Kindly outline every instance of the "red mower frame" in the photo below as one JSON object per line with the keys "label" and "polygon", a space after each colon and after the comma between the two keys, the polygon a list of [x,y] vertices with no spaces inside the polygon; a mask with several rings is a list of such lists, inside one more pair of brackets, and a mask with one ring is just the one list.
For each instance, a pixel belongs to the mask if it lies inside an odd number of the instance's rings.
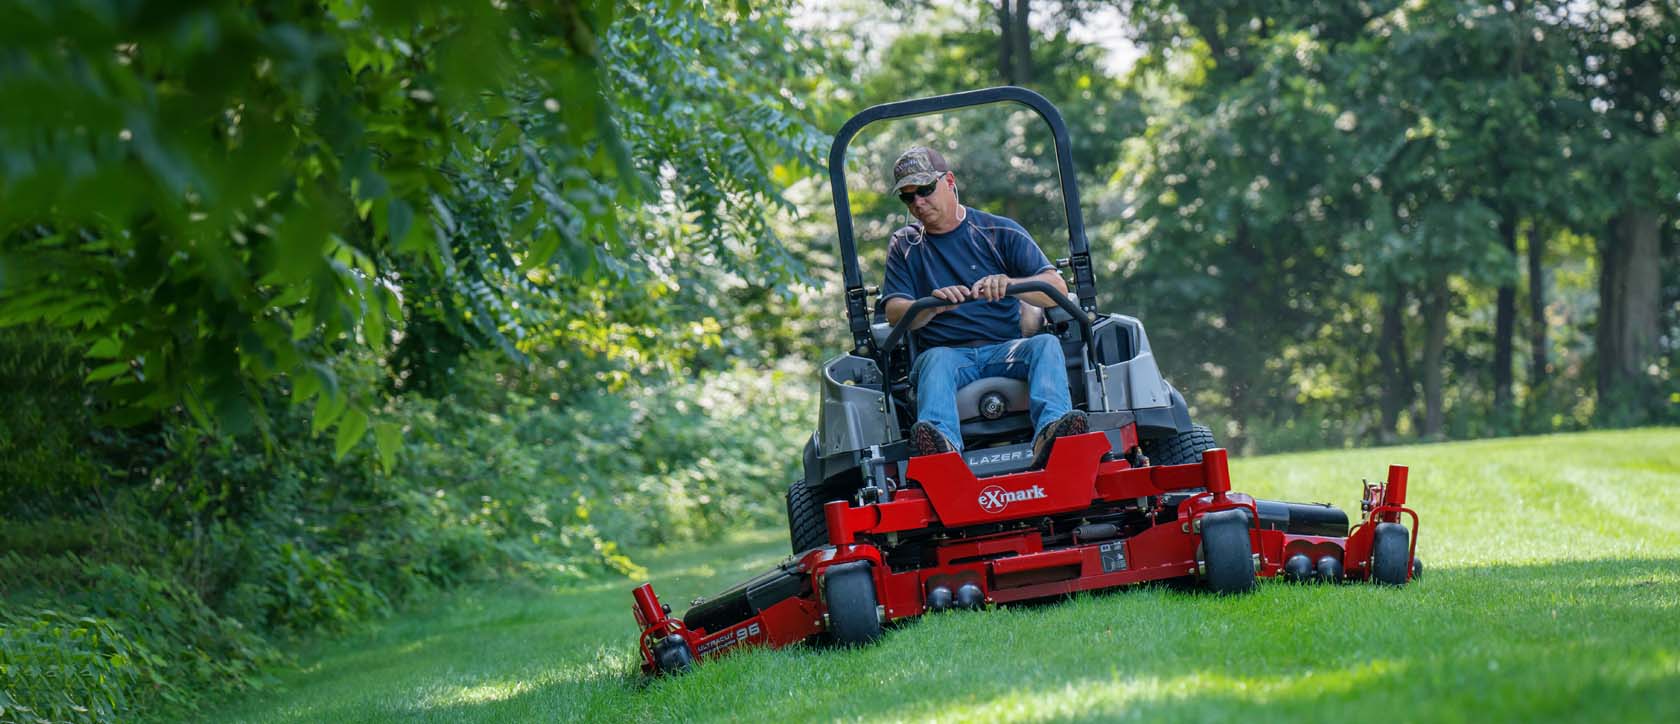
{"label": "red mower frame", "polygon": [[[745,645],[781,647],[825,635],[842,644],[866,643],[880,634],[880,625],[946,608],[979,608],[1163,580],[1194,580],[1222,594],[1250,590],[1256,578],[1282,575],[1296,581],[1370,580],[1403,585],[1417,572],[1415,553],[1416,513],[1405,506],[1407,467],[1391,465],[1385,483],[1365,484],[1364,520],[1345,537],[1299,534],[1259,527],[1255,499],[1231,490],[1225,449],[1205,450],[1200,464],[1135,467],[1123,458],[1108,459],[1112,443],[1105,434],[1095,432],[1058,440],[1044,469],[977,479],[956,452],[910,459],[908,477],[922,485],[900,491],[893,501],[857,506],[838,500],[825,505],[830,544],[791,558],[778,569],[785,574],[787,595],[726,626],[691,627],[672,615],[648,583],[633,590],[644,674],[684,670],[693,662]],[[1047,531],[1033,521],[1106,504],[1159,497],[1177,491],[1197,491],[1165,519],[1130,537],[1110,535],[1056,547],[1044,546]],[[962,538],[937,547],[937,565],[908,570],[893,570],[878,544],[858,540],[942,526],[948,528],[1019,520],[1023,527],[993,534]],[[830,572],[865,581],[870,595],[831,601]],[[1208,538],[1214,529],[1236,533],[1237,545],[1216,548]],[[1410,534],[1397,524],[1402,515],[1411,518]]]}

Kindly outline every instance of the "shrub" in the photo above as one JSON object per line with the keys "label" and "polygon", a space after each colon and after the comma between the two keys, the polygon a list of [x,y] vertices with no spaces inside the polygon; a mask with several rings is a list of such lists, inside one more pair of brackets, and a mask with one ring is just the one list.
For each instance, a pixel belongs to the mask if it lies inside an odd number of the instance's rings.
{"label": "shrub", "polygon": [[274,647],[236,621],[213,611],[193,592],[171,580],[140,569],[89,560],[73,554],[43,559],[25,559],[14,553],[0,559],[0,579],[7,602],[0,617],[0,697],[24,714],[49,720],[110,719],[112,715],[156,701],[188,705],[204,691],[220,691],[256,684],[258,666],[275,658]]}
{"label": "shrub", "polygon": [[[259,668],[277,657],[275,641],[317,630],[334,630],[383,613],[419,594],[488,577],[536,573],[575,576],[639,570],[626,551],[642,545],[705,539],[729,528],[778,518],[781,487],[795,474],[811,411],[809,369],[736,370],[576,398],[563,398],[548,380],[469,356],[442,397],[399,396],[378,414],[402,432],[397,456],[386,465],[370,440],[337,460],[332,440],[314,436],[307,416],[275,403],[266,434],[209,435],[182,416],[149,429],[122,431],[99,427],[77,384],[42,385],[31,392],[30,409],[68,411],[48,417],[11,409],[0,415],[0,430],[34,451],[4,460],[6,506],[0,518],[0,720],[105,720],[160,706],[192,709],[203,694],[259,685]],[[41,359],[52,359],[51,341],[38,341]]]}
{"label": "shrub", "polygon": [[133,692],[146,683],[175,695],[179,687],[160,674],[160,658],[121,631],[110,619],[87,616],[76,616],[49,609],[32,609],[15,612],[0,611],[0,696],[0,721],[39,722],[78,722],[109,721],[132,707]]}

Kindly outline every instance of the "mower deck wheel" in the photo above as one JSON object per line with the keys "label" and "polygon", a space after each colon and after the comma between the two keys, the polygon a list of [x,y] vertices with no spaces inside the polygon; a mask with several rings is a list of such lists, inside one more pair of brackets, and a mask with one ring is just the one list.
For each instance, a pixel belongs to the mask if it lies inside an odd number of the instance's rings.
{"label": "mower deck wheel", "polygon": [[1224,594],[1246,592],[1254,588],[1256,580],[1255,566],[1251,547],[1248,517],[1239,508],[1205,514],[1201,519],[1201,553],[1205,568],[1204,581],[1208,589],[1215,593]]}
{"label": "mower deck wheel", "polygon": [[1397,523],[1384,522],[1377,525],[1373,536],[1371,565],[1373,578],[1376,582],[1394,585],[1401,585],[1407,582],[1410,564],[1409,560],[1409,533],[1405,527]]}
{"label": "mower deck wheel", "polygon": [[686,672],[692,665],[695,660],[684,638],[679,634],[671,634],[655,646],[655,655],[659,671],[666,674],[674,674]]}
{"label": "mower deck wheel", "polygon": [[1323,556],[1317,561],[1316,568],[1317,577],[1322,583],[1340,583],[1343,577],[1343,567],[1340,560],[1332,556]]}
{"label": "mower deck wheel", "polygon": [[835,642],[845,647],[870,643],[881,635],[882,627],[878,611],[878,602],[869,561],[856,561],[830,567],[824,576],[824,596],[826,601],[829,631]]}
{"label": "mower deck wheel", "polygon": [[929,611],[938,612],[948,609],[953,605],[953,596],[952,592],[948,587],[942,586],[937,586],[928,592],[926,607]]}
{"label": "mower deck wheel", "polygon": [[1285,580],[1294,583],[1304,583],[1312,581],[1315,575],[1314,564],[1307,555],[1296,553],[1287,559],[1282,571]]}

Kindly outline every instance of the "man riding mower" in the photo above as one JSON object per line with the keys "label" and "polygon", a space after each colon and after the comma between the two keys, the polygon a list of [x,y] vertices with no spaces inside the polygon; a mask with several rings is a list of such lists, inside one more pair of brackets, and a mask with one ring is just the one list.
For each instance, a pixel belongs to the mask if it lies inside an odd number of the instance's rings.
{"label": "man riding mower", "polygon": [[[818,428],[804,448],[804,476],[789,487],[787,506],[793,555],[772,570],[695,604],[677,618],[646,583],[632,591],[646,674],[673,672],[742,645],[784,646],[816,638],[851,646],[875,640],[885,624],[945,609],[976,609],[1155,581],[1185,581],[1222,595],[1250,591],[1259,577],[1283,576],[1293,581],[1406,583],[1420,570],[1414,555],[1418,516],[1406,507],[1407,469],[1391,465],[1384,483],[1364,485],[1361,521],[1350,529],[1347,513],[1328,505],[1258,500],[1231,490],[1226,457],[1207,428],[1192,424],[1184,398],[1161,375],[1140,321],[1099,310],[1065,125],[1055,107],[1031,90],[1003,87],[874,106],[851,118],[836,135],[829,159],[852,348],[821,365]],[[895,187],[918,222],[896,233],[880,310],[888,321],[873,322],[868,302],[879,293],[862,284],[844,178],[848,142],[868,123],[993,103],[1016,102],[1035,110],[1054,134],[1071,255],[1052,266],[1022,229],[1011,221],[955,205],[956,177],[937,155],[907,153],[894,172]],[[943,276],[915,246],[954,238],[971,230],[956,258],[979,257],[971,276]],[[934,321],[948,315],[972,337],[942,336]],[[954,367],[928,358],[953,348],[971,354]],[[997,320],[1012,321],[1019,329],[1007,333]],[[1004,348],[980,360],[981,348]],[[906,253],[895,271],[892,253]]]}

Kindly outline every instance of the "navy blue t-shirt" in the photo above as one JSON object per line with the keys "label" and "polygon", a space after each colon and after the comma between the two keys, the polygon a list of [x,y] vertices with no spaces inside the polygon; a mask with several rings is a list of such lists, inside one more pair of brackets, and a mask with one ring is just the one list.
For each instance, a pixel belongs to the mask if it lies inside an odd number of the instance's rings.
{"label": "navy blue t-shirt", "polygon": [[[918,221],[894,232],[890,241],[881,303],[896,297],[916,299],[930,295],[934,289],[955,285],[970,286],[985,276],[999,273],[1018,278],[1032,276],[1055,267],[1024,229],[1014,220],[965,207],[966,216],[956,229],[942,234],[927,234]],[[1008,297],[995,302],[970,301],[938,315],[917,331],[920,342],[931,347],[1007,341],[1021,337],[1018,299]]]}

